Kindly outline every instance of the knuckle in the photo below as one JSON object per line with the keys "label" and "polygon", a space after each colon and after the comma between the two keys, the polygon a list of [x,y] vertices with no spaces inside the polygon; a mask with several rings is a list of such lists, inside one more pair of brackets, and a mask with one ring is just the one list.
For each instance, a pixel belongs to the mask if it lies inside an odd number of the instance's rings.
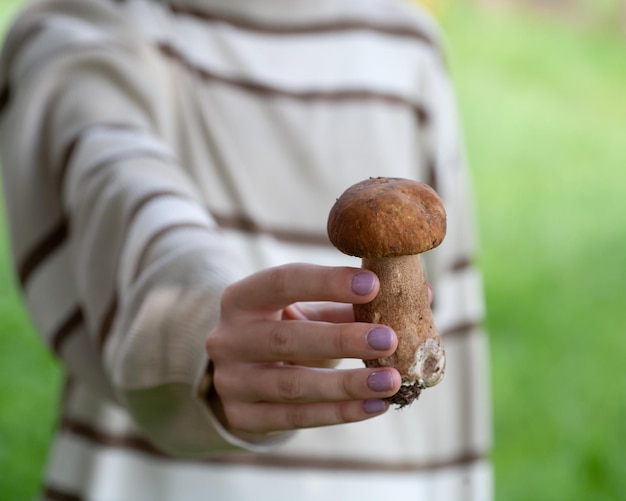
{"label": "knuckle", "polygon": [[205,347],[206,351],[213,360],[221,358],[219,356],[220,346],[219,335],[216,331],[212,331],[207,337],[205,341]]}
{"label": "knuckle", "polygon": [[350,423],[359,421],[363,420],[366,416],[360,411],[361,403],[357,402],[345,402],[341,404],[336,406],[336,419],[341,423]]}
{"label": "knuckle", "polygon": [[348,357],[354,355],[355,345],[353,341],[354,338],[352,326],[349,324],[339,324],[335,327],[337,328],[336,335],[332,337],[333,341],[333,347],[334,352],[344,357]]}
{"label": "knuckle", "polygon": [[221,298],[221,303],[220,303],[222,314],[227,311],[231,310],[236,303],[237,291],[237,284],[230,284],[223,290]]}
{"label": "knuckle", "polygon": [[269,332],[269,340],[268,340],[270,352],[276,356],[278,360],[290,360],[295,355],[296,349],[293,335],[283,327],[282,323],[277,323]]}
{"label": "knuckle", "polygon": [[227,345],[228,336],[224,333],[222,328],[218,327],[209,332],[205,340],[205,349],[211,360],[216,361],[226,358],[228,350]]}
{"label": "knuckle", "polygon": [[287,411],[285,418],[289,429],[297,429],[304,428],[309,426],[307,408],[305,405],[291,405]]}
{"label": "knuckle", "polygon": [[226,370],[219,369],[215,368],[213,374],[212,383],[215,390],[219,395],[226,394],[230,394],[232,390],[231,379],[228,375]]}
{"label": "knuckle", "polygon": [[334,418],[337,423],[343,423],[351,421],[349,414],[347,410],[349,406],[343,405],[335,405],[334,408]]}
{"label": "knuckle", "polygon": [[212,382],[213,387],[216,393],[220,398],[223,404],[227,402],[231,405],[235,403],[243,403],[249,401],[249,389],[246,385],[242,385],[242,381],[247,380],[247,375],[242,373],[238,368],[234,368],[227,364],[223,365],[215,365]]}
{"label": "knuckle", "polygon": [[248,413],[243,411],[243,410],[240,406],[232,404],[224,407],[224,412],[229,428],[233,430],[239,430],[244,431],[248,428],[248,424],[247,419]]}
{"label": "knuckle", "polygon": [[278,378],[276,389],[278,398],[282,401],[292,402],[301,400],[304,394],[303,382],[301,376],[297,374],[285,373]]}
{"label": "knuckle", "polygon": [[283,292],[287,289],[288,277],[288,268],[285,266],[279,266],[268,270],[267,284],[271,290],[279,292]]}
{"label": "knuckle", "polygon": [[207,348],[213,348],[217,345],[219,345],[219,339],[221,336],[220,329],[217,327],[210,331],[205,340],[205,345]]}
{"label": "knuckle", "polygon": [[353,382],[353,378],[351,377],[351,373],[344,373],[341,378],[341,388],[343,395],[344,400],[354,400],[358,398],[358,396],[354,390],[352,382]]}

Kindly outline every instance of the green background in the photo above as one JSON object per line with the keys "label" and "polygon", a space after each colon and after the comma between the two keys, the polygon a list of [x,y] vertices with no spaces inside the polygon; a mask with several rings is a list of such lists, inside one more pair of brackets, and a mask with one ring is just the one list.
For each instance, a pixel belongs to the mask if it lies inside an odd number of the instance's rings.
{"label": "green background", "polygon": [[[448,39],[450,68],[456,82],[475,187],[481,243],[480,263],[484,271],[490,336],[497,500],[509,501],[545,500],[598,501],[626,499],[626,373],[625,369],[626,257],[626,57],[626,17],[618,9],[619,1],[570,0],[570,4],[584,9],[574,15],[540,14],[535,10],[476,7],[471,1],[450,1],[439,11]],[[7,256],[6,225],[0,222],[0,500],[31,500],[37,491],[54,423],[54,409],[61,382],[59,367],[40,344],[22,308]],[[0,27],[3,31],[20,1],[0,0]]]}

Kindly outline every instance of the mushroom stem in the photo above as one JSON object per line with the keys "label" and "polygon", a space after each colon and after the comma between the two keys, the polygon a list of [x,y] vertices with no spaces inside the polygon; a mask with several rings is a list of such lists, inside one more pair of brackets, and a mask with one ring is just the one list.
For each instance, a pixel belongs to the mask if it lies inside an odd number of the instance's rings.
{"label": "mushroom stem", "polygon": [[419,254],[395,257],[375,258],[363,258],[362,267],[375,273],[379,278],[380,290],[376,298],[369,303],[354,306],[356,321],[384,324],[394,329],[398,337],[398,347],[395,353],[389,357],[365,362],[368,367],[389,366],[395,367],[402,376],[403,386],[399,393],[392,398],[390,402],[403,406],[412,402],[424,388],[433,386],[441,380],[445,367],[445,356],[442,343],[433,321],[429,300],[428,285]]}

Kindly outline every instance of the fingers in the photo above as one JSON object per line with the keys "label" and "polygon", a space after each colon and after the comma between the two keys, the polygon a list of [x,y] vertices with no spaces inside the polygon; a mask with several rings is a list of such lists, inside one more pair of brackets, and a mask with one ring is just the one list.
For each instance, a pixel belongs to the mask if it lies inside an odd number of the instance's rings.
{"label": "fingers", "polygon": [[253,405],[244,403],[232,406],[226,417],[230,429],[236,431],[244,431],[248,433],[267,433],[341,424],[362,421],[379,415],[388,410],[389,404],[384,400],[378,398],[364,401],[354,401],[337,403],[295,404],[279,404],[261,403]]}
{"label": "fingers", "polygon": [[220,408],[227,427],[242,432],[263,433],[360,421],[383,413],[389,408],[386,399],[399,391],[401,380],[399,373],[393,368],[342,370],[306,366],[310,361],[352,358],[368,360],[388,357],[396,351],[398,341],[394,331],[385,326],[355,322],[351,305],[369,302],[376,297],[380,286],[377,277],[369,271],[355,268],[334,268],[303,264],[292,264],[264,270],[230,286],[223,294],[220,323],[208,334],[206,345],[214,370],[212,401]]}
{"label": "fingers", "polygon": [[286,307],[296,302],[315,301],[327,301],[352,304],[370,302],[377,294],[379,286],[377,277],[371,272],[359,269],[327,267],[304,264],[291,264],[263,270],[229,287],[223,296],[222,307],[227,312],[233,309],[245,312],[272,312]]}
{"label": "fingers", "polygon": [[[401,377],[395,369],[388,368],[347,370],[339,371],[281,365],[263,366],[246,370],[224,371],[215,374],[214,384],[221,395],[228,395],[228,403],[224,408],[224,417],[229,428],[234,431],[244,431],[248,433],[265,433],[361,421],[383,413],[389,408],[388,403],[384,400],[397,392],[401,384]],[[247,383],[241,386],[242,379]]]}
{"label": "fingers", "polygon": [[275,365],[256,367],[250,366],[233,371],[222,371],[216,378],[214,383],[222,395],[227,394],[230,399],[244,402],[303,403],[336,402],[392,397],[399,389],[401,384],[401,377],[397,370],[391,368],[369,369],[339,370],[314,368],[285,365]]}
{"label": "fingers", "polygon": [[266,321],[256,323],[253,330],[249,329],[238,336],[223,336],[219,343],[212,343],[208,348],[212,358],[218,360],[223,358],[234,359],[244,362],[272,362],[287,361],[296,362],[300,360],[356,358],[361,359],[376,359],[391,355],[397,347],[397,335],[388,327],[362,323],[336,324],[302,321]]}
{"label": "fingers", "polygon": [[[343,370],[313,368],[280,363],[284,359],[339,358],[354,357],[366,359],[373,359],[392,354],[397,347],[397,338],[394,332],[386,327],[367,324],[335,324],[305,321],[280,321],[256,321],[255,326],[269,326],[247,340],[229,343],[239,336],[222,336],[210,337],[218,342],[207,342],[214,365],[213,384],[224,411],[226,426],[234,430],[256,433],[296,429],[301,427],[320,426],[358,421],[373,417],[386,411],[388,406],[384,399],[396,393],[401,386],[401,378],[396,369],[389,368]],[[234,350],[237,354],[236,358],[229,350]]]}
{"label": "fingers", "polygon": [[283,319],[288,320],[306,320],[327,322],[336,323],[342,323],[355,322],[353,306],[349,304],[345,304],[324,302],[300,303],[291,305],[283,310]]}

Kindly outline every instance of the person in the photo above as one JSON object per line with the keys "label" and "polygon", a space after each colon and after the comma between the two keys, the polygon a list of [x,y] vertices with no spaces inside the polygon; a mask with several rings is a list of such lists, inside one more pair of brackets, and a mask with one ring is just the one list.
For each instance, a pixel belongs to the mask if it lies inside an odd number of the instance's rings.
{"label": "person", "polygon": [[[486,339],[480,274],[475,264],[474,216],[454,97],[438,27],[423,10],[394,0],[43,0],[26,6],[9,29],[0,60],[0,147],[5,202],[16,273],[28,309],[41,336],[63,364],[67,377],[41,495],[47,500],[246,500],[378,499],[382,496],[436,500],[491,500],[490,426]],[[378,278],[329,245],[325,219],[335,199],[352,183],[381,175],[425,181],[438,191],[448,211],[448,233],[443,245],[423,257],[433,292],[434,317],[447,349],[447,375],[406,410],[390,409],[386,399],[400,388],[400,376],[394,368],[366,369],[360,360],[390,355],[398,340],[388,327],[355,322],[350,305],[372,301],[379,289]]]}

